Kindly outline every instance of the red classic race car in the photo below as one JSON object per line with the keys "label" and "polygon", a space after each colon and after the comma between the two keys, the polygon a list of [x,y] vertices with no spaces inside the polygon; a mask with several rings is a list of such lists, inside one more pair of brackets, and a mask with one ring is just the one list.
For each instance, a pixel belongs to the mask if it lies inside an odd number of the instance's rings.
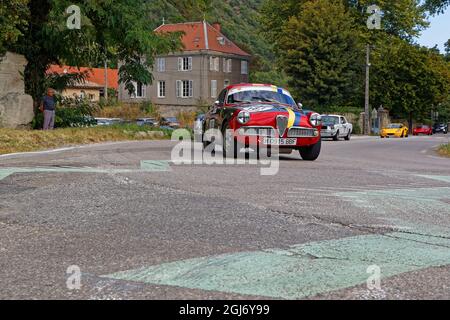
{"label": "red classic race car", "polygon": [[426,135],[433,135],[433,131],[431,127],[424,125],[420,125],[415,128],[414,127],[413,134],[415,136],[417,136],[421,134]]}
{"label": "red classic race car", "polygon": [[205,147],[213,143],[219,144],[215,138],[211,138],[206,132],[211,131],[221,132],[222,140],[222,148],[224,157],[232,156],[236,158],[243,148],[246,154],[255,150],[259,155],[262,149],[270,155],[275,145],[280,153],[290,153],[294,150],[298,150],[303,160],[313,161],[317,159],[321,150],[320,130],[321,126],[321,116],[313,112],[304,112],[296,103],[288,91],[272,85],[254,84],[241,84],[229,86],[222,91],[214,105],[206,114],[203,123],[203,143]]}

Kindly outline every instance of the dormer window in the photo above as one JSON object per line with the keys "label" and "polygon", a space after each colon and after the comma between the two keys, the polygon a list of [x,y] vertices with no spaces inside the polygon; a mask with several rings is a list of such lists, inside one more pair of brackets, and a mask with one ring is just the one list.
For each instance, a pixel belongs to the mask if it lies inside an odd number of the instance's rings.
{"label": "dormer window", "polygon": [[225,38],[223,37],[217,37],[217,39],[220,45],[224,46],[225,44]]}

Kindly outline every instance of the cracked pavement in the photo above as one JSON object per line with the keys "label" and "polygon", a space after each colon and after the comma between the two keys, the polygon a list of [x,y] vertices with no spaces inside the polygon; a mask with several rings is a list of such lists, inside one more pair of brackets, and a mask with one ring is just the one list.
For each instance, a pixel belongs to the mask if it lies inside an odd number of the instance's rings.
{"label": "cracked pavement", "polygon": [[[0,299],[241,299],[290,298],[309,299],[450,299],[450,265],[445,262],[450,242],[450,159],[438,157],[433,150],[449,138],[438,135],[432,137],[413,137],[406,139],[357,138],[349,142],[324,141],[321,157],[315,162],[304,162],[295,154],[281,157],[279,174],[272,176],[261,176],[258,166],[236,165],[171,165],[170,172],[143,172],[138,170],[142,160],[169,160],[174,143],[166,141],[131,142],[89,146],[60,152],[0,157],[0,170],[15,167],[93,168],[111,170],[107,172],[31,172],[15,173],[0,180]],[[352,278],[354,272],[377,261],[387,263],[379,292],[368,290],[361,274]],[[237,270],[237,276],[263,283],[278,274],[281,280],[270,290],[259,284],[242,288],[224,279],[234,274],[229,270]],[[80,290],[68,290],[66,269],[72,265],[80,266],[83,284]],[[194,269],[200,279],[172,277],[171,268],[185,268],[192,274],[191,263],[207,261],[204,268]],[[107,276],[148,267],[143,281],[120,279]],[[285,263],[295,269],[286,272],[276,259],[282,253],[301,253],[299,262],[287,255]],[[324,259],[342,261],[342,270],[336,271],[329,265],[313,265],[307,261]],[[299,274],[298,288],[292,286],[293,274]],[[298,270],[310,270],[317,275],[309,278]],[[161,272],[167,272],[167,283],[159,280]],[[341,280],[345,276],[355,280],[347,283]],[[319,287],[315,280],[330,284]],[[382,242],[391,248],[384,251]],[[235,261],[241,261],[244,265],[235,266]],[[217,273],[217,262],[222,268]]]}

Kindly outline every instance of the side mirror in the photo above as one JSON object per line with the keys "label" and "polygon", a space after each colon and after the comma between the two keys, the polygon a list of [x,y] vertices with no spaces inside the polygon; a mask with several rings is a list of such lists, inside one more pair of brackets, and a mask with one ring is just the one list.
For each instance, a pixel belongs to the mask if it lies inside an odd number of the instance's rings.
{"label": "side mirror", "polygon": [[297,105],[301,111],[303,108],[303,104],[302,103],[298,103]]}

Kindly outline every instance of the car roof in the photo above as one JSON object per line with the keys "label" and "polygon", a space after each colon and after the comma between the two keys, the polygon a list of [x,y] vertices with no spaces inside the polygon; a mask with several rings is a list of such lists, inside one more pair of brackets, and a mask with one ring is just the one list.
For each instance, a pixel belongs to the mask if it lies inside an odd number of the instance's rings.
{"label": "car roof", "polygon": [[328,114],[322,114],[322,116],[337,117],[345,117],[341,115]]}
{"label": "car roof", "polygon": [[233,89],[246,88],[254,87],[257,88],[265,87],[270,88],[268,87],[284,90],[282,91],[290,95],[290,93],[287,89],[271,84],[253,83],[239,83],[241,84],[237,84],[229,85],[228,87],[224,88],[229,91]]}

